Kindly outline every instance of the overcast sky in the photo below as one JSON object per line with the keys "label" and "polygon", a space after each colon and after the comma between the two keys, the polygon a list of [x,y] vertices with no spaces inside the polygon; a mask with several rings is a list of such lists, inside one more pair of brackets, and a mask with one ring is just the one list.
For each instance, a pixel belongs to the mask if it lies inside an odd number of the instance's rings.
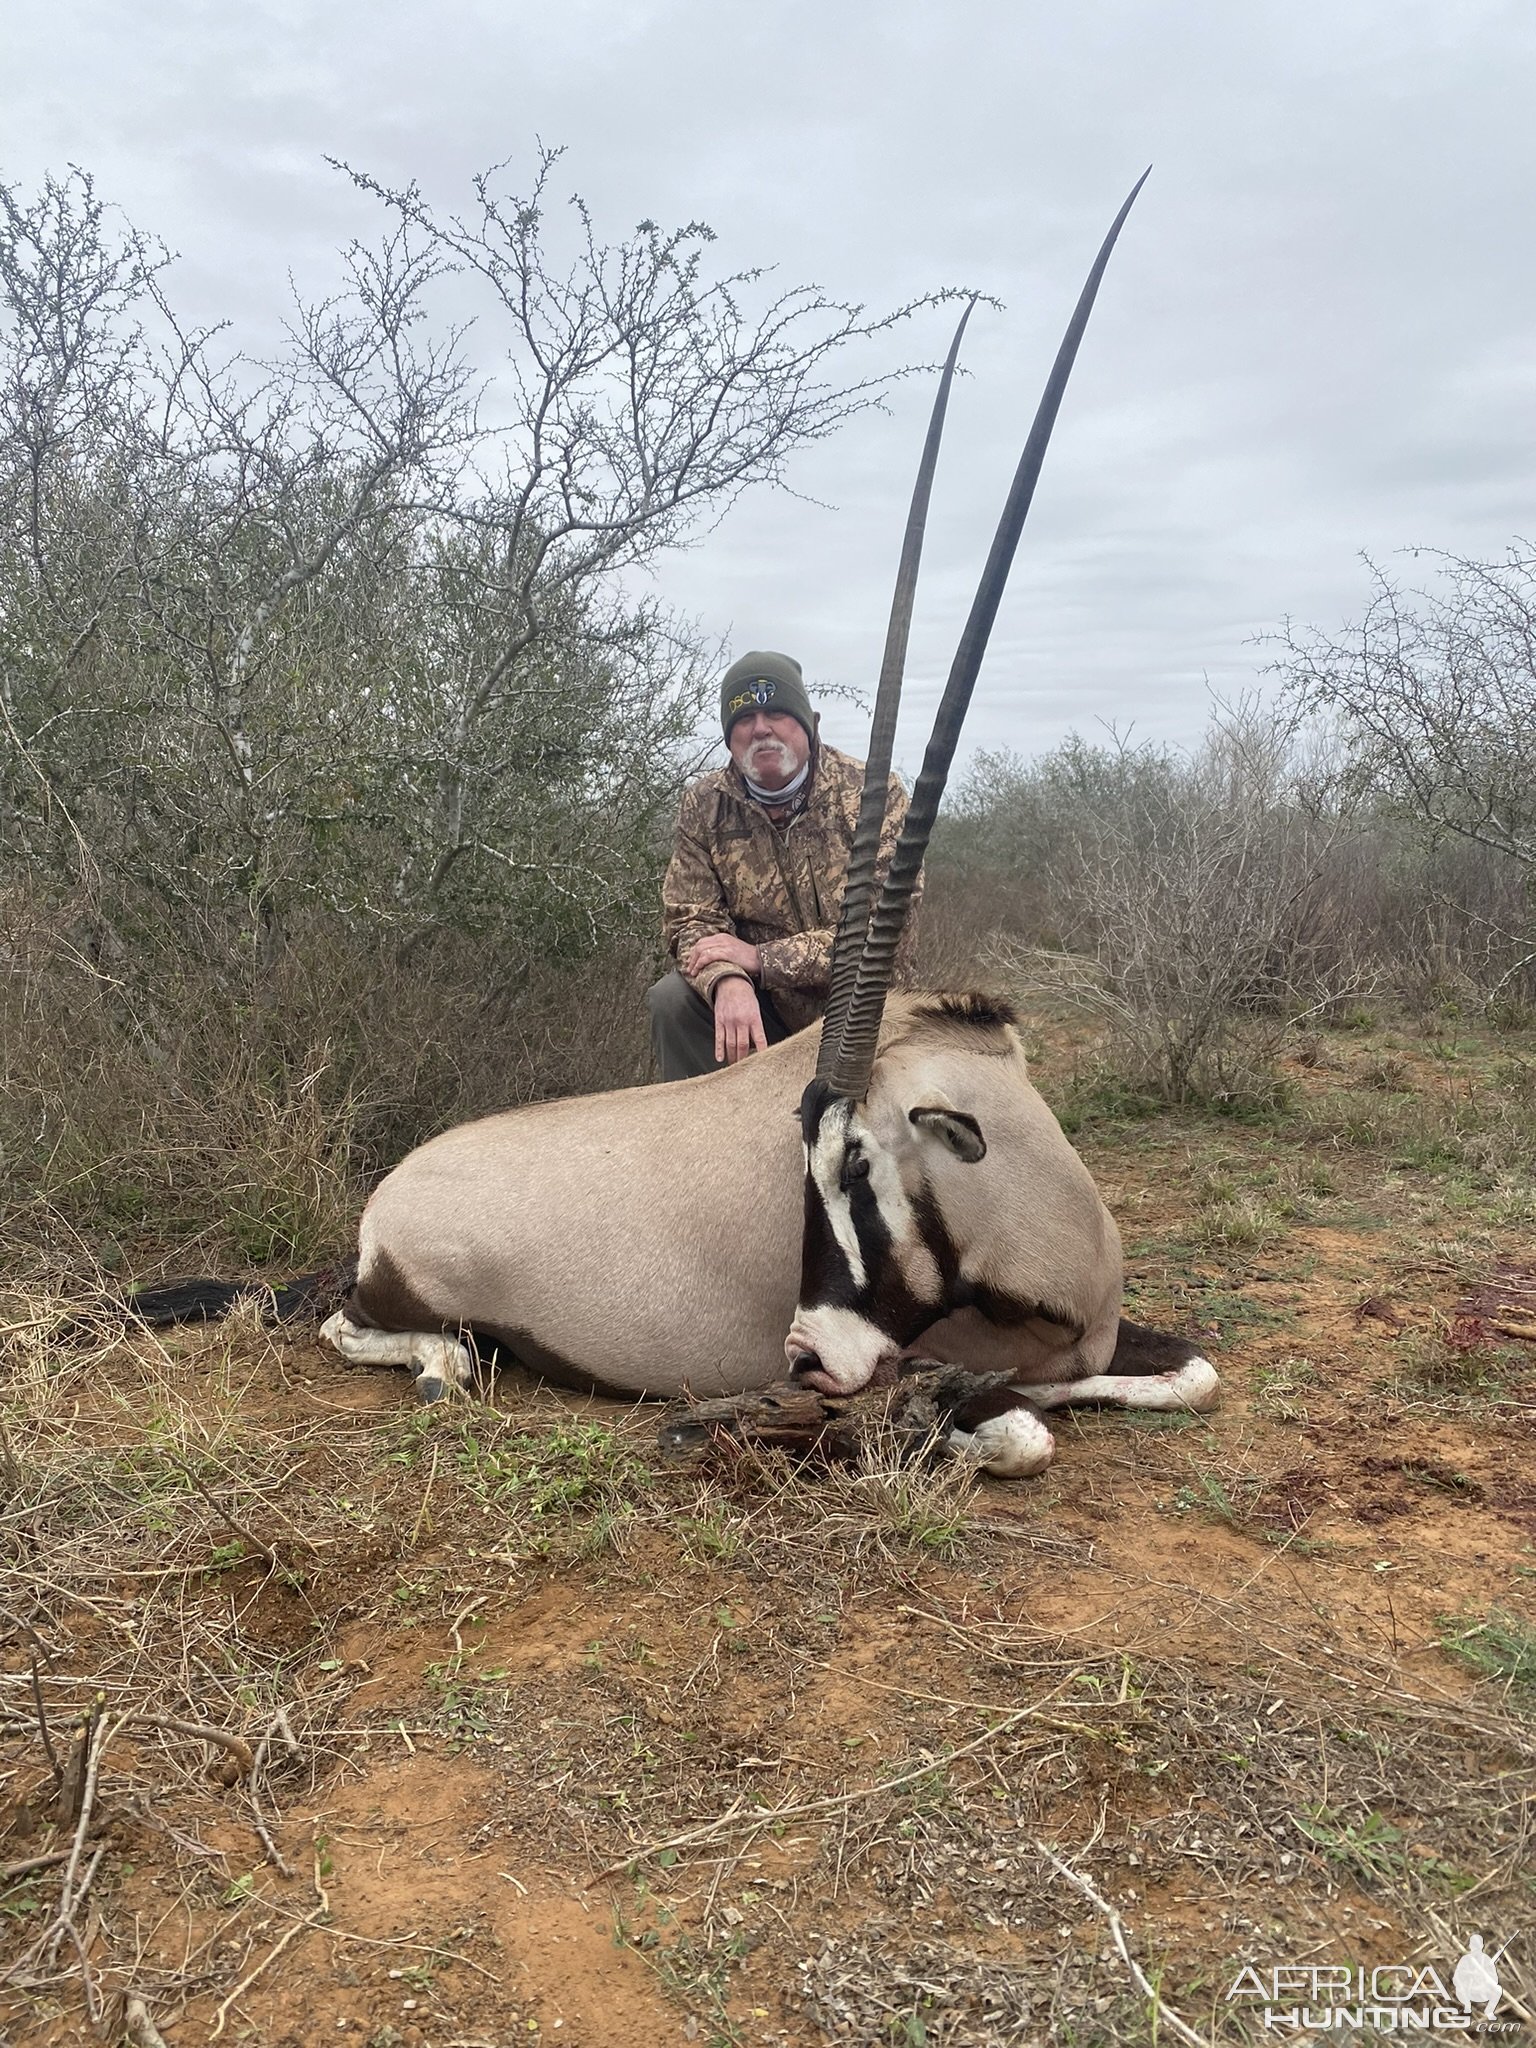
{"label": "overcast sky", "polygon": [[[1155,166],[1110,270],[1060,422],[972,713],[970,744],[1037,752],[1103,720],[1183,743],[1203,727],[1209,687],[1230,695],[1252,681],[1266,657],[1249,643],[1286,614],[1332,627],[1359,611],[1366,585],[1359,550],[1383,557],[1414,544],[1484,555],[1535,531],[1536,433],[1536,8],[1501,0],[858,0],[601,0],[213,5],[211,0],[58,0],[9,12],[0,107],[0,176],[25,186],[73,161],[93,171],[103,194],[182,255],[172,295],[195,316],[232,315],[240,338],[259,350],[284,312],[288,274],[313,291],[334,280],[336,245],[379,228],[378,213],[323,161],[335,155],[454,207],[474,170],[510,158],[514,188],[542,140],[569,145],[555,190],[580,190],[614,239],[643,217],[711,223],[723,265],[778,264],[781,276],[883,306],[942,285],[974,286],[1007,302],[974,320],[934,502],[898,757],[911,769],[1042,381],[1093,250],[1134,177]],[[873,686],[908,492],[930,394],[913,386],[892,407],[801,459],[791,480],[814,503],[758,492],[695,548],[660,565],[660,592],[738,652],[767,644],[797,654],[811,679]],[[890,354],[938,357],[950,317],[937,312]],[[860,720],[834,705],[830,734],[862,752]]]}

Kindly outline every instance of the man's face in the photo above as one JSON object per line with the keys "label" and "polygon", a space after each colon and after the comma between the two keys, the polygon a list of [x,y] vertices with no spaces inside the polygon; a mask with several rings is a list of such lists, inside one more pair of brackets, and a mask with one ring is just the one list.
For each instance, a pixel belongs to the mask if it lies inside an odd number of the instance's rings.
{"label": "man's face", "polygon": [[733,760],[742,773],[763,788],[780,789],[794,779],[809,758],[811,739],[798,719],[788,712],[757,709],[739,716],[731,725],[727,744]]}

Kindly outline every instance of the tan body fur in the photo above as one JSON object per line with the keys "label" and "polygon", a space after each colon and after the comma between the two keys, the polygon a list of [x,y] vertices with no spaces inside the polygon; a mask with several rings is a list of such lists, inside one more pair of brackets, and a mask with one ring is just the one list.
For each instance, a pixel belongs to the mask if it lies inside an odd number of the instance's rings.
{"label": "tan body fur", "polygon": [[[380,1185],[363,1215],[355,1316],[384,1329],[471,1330],[503,1341],[533,1369],[640,1395],[727,1395],[781,1380],[800,1271],[804,1161],[796,1108],[815,1065],[819,1032],[813,1028],[722,1072],[688,1081],[524,1107],[451,1130],[410,1154]],[[1029,1380],[1068,1380],[1105,1370],[1116,1346],[1121,1288],[1120,1240],[1087,1171],[1031,1083],[1016,1033],[993,1030],[990,1050],[974,1051],[977,1033],[931,1017],[921,996],[892,996],[865,1115],[901,1155],[908,1106],[939,1094],[980,1121],[989,1154],[972,1168],[912,1155],[901,1170],[929,1178],[969,1278],[1020,1300],[1039,1300],[1084,1332],[1079,1342],[1053,1322],[995,1329],[969,1309],[926,1331],[908,1351]]]}

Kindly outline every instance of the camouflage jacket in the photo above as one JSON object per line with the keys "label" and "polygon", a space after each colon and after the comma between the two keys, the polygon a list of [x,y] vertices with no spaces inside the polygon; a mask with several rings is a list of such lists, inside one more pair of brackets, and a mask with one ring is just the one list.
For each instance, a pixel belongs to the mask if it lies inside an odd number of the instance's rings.
{"label": "camouflage jacket", "polygon": [[[667,948],[678,965],[693,945],[710,934],[730,933],[758,947],[761,963],[759,982],[790,1030],[799,1030],[822,1013],[828,990],[831,956],[863,784],[864,764],[824,743],[818,743],[808,799],[784,825],[778,827],[749,795],[734,763],[693,783],[682,799],[671,860],[663,884],[663,934]],[[892,776],[876,874],[883,879],[907,811],[906,793]],[[709,1000],[719,982],[744,970],[716,962],[689,980]],[[900,980],[912,960],[913,924],[910,915],[895,965]]]}

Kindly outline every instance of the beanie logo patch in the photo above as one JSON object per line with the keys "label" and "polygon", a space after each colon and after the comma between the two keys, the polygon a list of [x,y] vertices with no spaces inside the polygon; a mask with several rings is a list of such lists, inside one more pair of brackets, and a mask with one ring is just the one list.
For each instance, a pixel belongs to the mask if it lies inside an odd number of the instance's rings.
{"label": "beanie logo patch", "polygon": [[766,708],[777,694],[777,685],[771,680],[761,679],[754,682],[728,702],[726,706],[726,715],[728,719],[754,705],[760,708]]}

